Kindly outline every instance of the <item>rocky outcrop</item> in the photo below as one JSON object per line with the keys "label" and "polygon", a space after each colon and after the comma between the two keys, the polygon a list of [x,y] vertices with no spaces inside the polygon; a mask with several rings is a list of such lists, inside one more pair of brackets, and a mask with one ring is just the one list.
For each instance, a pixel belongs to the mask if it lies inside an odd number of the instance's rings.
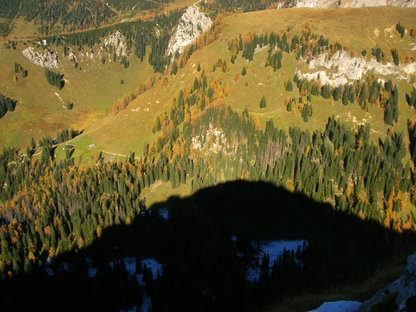
{"label": "rocky outcrop", "polygon": [[396,76],[397,79],[408,79],[410,75],[416,74],[416,63],[407,63],[397,66],[389,62],[385,64],[379,63],[373,58],[368,61],[362,57],[356,57],[350,56],[346,51],[337,51],[331,58],[325,53],[320,55],[309,62],[309,73],[297,71],[299,78],[304,78],[308,80],[319,79],[322,84],[327,84],[334,86],[347,83],[348,81],[359,80],[370,71],[379,76]]}
{"label": "rocky outcrop", "polygon": [[205,16],[204,13],[200,12],[196,6],[188,7],[180,19],[176,31],[171,38],[168,47],[167,54],[174,55],[177,50],[180,54],[185,47],[191,43],[201,34],[211,27],[212,22],[210,18]]}
{"label": "rocky outcrop", "polygon": [[316,8],[356,8],[360,7],[383,6],[387,6],[410,7],[416,7],[416,0],[298,0],[293,2],[292,1],[292,6],[299,8],[303,7]]}
{"label": "rocky outcrop", "polygon": [[53,52],[46,48],[42,51],[37,51],[32,47],[28,47],[27,49],[23,50],[22,54],[25,57],[32,63],[39,66],[43,67],[52,68],[58,68],[58,62],[57,55]]}
{"label": "rocky outcrop", "polygon": [[416,297],[416,253],[408,257],[407,261],[407,265],[404,274],[396,280],[387,286],[376,293],[373,297],[366,301],[362,303],[358,311],[361,312],[366,312],[370,311],[373,306],[378,303],[384,300],[387,296],[392,295],[396,295],[395,301],[397,308],[396,312],[408,312],[415,311],[407,306],[408,299]]}
{"label": "rocky outcrop", "polygon": [[115,49],[116,56],[118,57],[127,55],[127,52],[124,38],[122,34],[118,31],[116,31],[106,39],[104,39],[104,47],[111,46]]}

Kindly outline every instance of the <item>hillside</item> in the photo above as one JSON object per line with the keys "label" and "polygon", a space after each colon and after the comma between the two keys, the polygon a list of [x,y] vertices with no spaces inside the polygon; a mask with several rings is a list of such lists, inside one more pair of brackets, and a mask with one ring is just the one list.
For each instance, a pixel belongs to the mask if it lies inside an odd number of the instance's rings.
{"label": "hillside", "polygon": [[[81,130],[98,119],[107,115],[113,105],[127,93],[140,93],[139,86],[144,84],[149,89],[157,75],[153,70],[160,60],[156,59],[149,65],[149,55],[157,49],[151,47],[158,31],[170,31],[182,12],[177,10],[166,16],[158,17],[156,21],[136,21],[115,26],[111,26],[94,31],[63,36],[54,36],[39,40],[30,40],[7,42],[0,48],[1,79],[4,83],[0,92],[20,102],[13,114],[8,114],[1,120],[0,142],[9,146],[22,146],[29,143],[32,137],[37,140],[46,135],[55,136],[57,132],[71,127]],[[45,76],[45,69],[63,75],[64,87],[60,88],[49,85]],[[73,103],[71,109],[67,108],[68,103]],[[156,23],[163,24],[158,29]]]}
{"label": "hillside", "polygon": [[[391,46],[396,46],[402,56],[416,57],[416,51],[412,51],[412,40],[409,35],[402,41],[398,35],[390,36],[390,32],[385,30],[395,26],[391,23],[392,19],[412,26],[415,11],[406,9],[384,8],[376,9],[344,10],[328,10],[318,12],[314,10],[304,9],[294,11],[288,10],[274,10],[255,12],[245,15],[232,16],[224,19],[225,28],[221,34],[222,40],[216,41],[193,54],[184,68],[179,70],[177,75],[166,76],[170,83],[164,87],[162,81],[156,83],[151,93],[146,93],[134,100],[125,111],[115,116],[107,116],[106,121],[86,131],[91,142],[101,146],[111,145],[114,153],[127,154],[131,151],[140,152],[143,145],[143,137],[149,137],[145,141],[150,142],[153,136],[151,132],[155,114],[165,111],[172,104],[171,98],[176,97],[180,89],[192,85],[198,64],[209,73],[214,63],[220,58],[224,59],[229,58],[228,41],[242,34],[252,33],[283,32],[290,25],[292,33],[300,32],[307,24],[311,25],[312,31],[322,35],[324,30],[328,37],[345,45],[356,55],[361,55],[362,50],[367,50],[370,55],[372,48],[380,46],[385,51],[389,51]],[[283,101],[293,93],[285,92],[283,82],[294,77],[296,67],[304,65],[289,55],[284,57],[288,60],[283,62],[283,69],[275,73],[271,67],[264,68],[268,50],[264,49],[256,53],[253,62],[247,63],[243,58],[237,58],[235,64],[228,61],[229,71],[223,75],[222,86],[227,85],[230,90],[225,103],[232,104],[233,108],[241,111],[247,106],[249,112],[255,114],[263,125],[271,118],[286,129],[295,124],[312,130],[318,126],[323,128],[329,116],[340,115],[344,121],[360,120],[372,118],[376,119],[371,124],[376,133],[386,133],[387,126],[383,124],[383,110],[373,110],[368,113],[356,107],[346,107],[340,103],[333,105],[313,105],[316,112],[309,123],[303,123],[300,114],[287,114]],[[412,111],[405,102],[405,94],[411,89],[405,84],[400,100],[403,111],[402,122],[397,125],[404,133],[408,117],[412,116]],[[140,141],[132,141],[125,131],[134,132],[134,123],[141,125],[136,131],[142,133]],[[268,100],[268,107],[263,111],[257,106],[264,94]],[[248,63],[248,76],[243,77],[241,73],[243,66]],[[115,142],[105,136],[110,133],[117,138]],[[284,22],[276,26],[272,21],[277,19]],[[372,19],[368,19],[369,10],[373,10]],[[149,108],[150,114],[138,113]],[[237,82],[234,78],[235,74],[240,75]],[[245,87],[246,82],[255,87]],[[215,77],[217,71],[209,75]],[[339,30],[348,28],[348,32]],[[360,40],[365,36],[369,40]],[[386,54],[386,60],[392,57]]]}
{"label": "hillside", "polygon": [[[288,311],[303,311],[319,306],[324,299],[364,301],[400,274],[406,257],[414,251],[416,223],[416,8],[391,7],[318,9],[310,8],[255,10],[274,7],[275,1],[200,1],[187,8],[180,7],[147,19],[139,18],[82,32],[51,35],[37,39],[6,40],[0,48],[0,141],[4,148],[0,155],[0,287],[14,295],[6,302],[10,308],[20,304],[18,290],[23,284],[34,305],[43,306],[37,298],[45,287],[54,293],[64,284],[69,289],[55,298],[71,302],[67,309],[78,309],[77,302],[83,302],[84,294],[68,299],[79,284],[92,290],[93,299],[105,292],[106,285],[119,284],[114,296],[106,295],[100,305],[111,310],[136,309],[162,311],[182,308],[186,310],[260,310],[271,306]],[[268,248],[275,248],[282,241],[291,243],[291,252],[267,256]],[[48,282],[38,289],[34,286],[45,278]],[[126,0],[120,8],[131,8]],[[186,301],[188,292],[196,300]]]}

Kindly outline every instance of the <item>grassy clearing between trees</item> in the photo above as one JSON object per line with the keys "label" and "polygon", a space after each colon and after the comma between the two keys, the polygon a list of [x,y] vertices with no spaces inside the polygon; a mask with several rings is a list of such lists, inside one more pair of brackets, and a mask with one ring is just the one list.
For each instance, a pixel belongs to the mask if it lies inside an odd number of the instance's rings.
{"label": "grassy clearing between trees", "polygon": [[[6,49],[0,45],[0,78],[3,82],[0,91],[18,100],[18,105],[15,112],[4,118],[0,124],[0,143],[10,146],[24,146],[30,142],[31,137],[38,139],[46,135],[54,137],[59,130],[71,127],[81,129],[98,121],[107,114],[112,105],[120,98],[136,88],[139,83],[145,81],[147,77],[151,75],[153,71],[147,62],[140,62],[135,56],[131,57],[130,65],[126,70],[119,62],[102,64],[99,59],[85,60],[75,69],[71,61],[65,60],[62,49],[58,49],[59,68],[54,70],[64,74],[65,86],[61,91],[49,85],[46,80],[43,68],[30,63],[21,53],[29,44],[25,45],[19,43],[16,50]],[[21,64],[28,71],[28,75],[25,79],[19,74],[14,73],[14,62]],[[70,111],[66,107],[67,102],[74,102],[74,108]],[[19,78],[16,84],[12,79],[15,74]],[[120,84],[120,79],[124,79],[124,84]]]}

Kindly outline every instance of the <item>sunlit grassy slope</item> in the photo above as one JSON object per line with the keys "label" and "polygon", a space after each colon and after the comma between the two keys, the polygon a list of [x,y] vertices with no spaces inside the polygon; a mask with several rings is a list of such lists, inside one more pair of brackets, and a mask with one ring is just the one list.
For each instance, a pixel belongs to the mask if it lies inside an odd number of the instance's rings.
{"label": "sunlit grassy slope", "polygon": [[[366,113],[356,103],[345,106],[338,102],[333,103],[320,97],[312,97],[313,115],[308,123],[303,122],[298,109],[291,113],[287,112],[284,103],[286,98],[300,98],[296,90],[290,92],[284,91],[284,81],[293,78],[295,70],[301,64],[292,55],[284,53],[283,67],[275,72],[269,67],[264,67],[267,56],[267,48],[257,52],[252,62],[248,62],[239,55],[234,65],[229,62],[228,41],[244,33],[282,32],[290,29],[291,33],[300,32],[305,25],[310,24],[314,33],[323,34],[333,42],[338,41],[351,50],[354,55],[360,55],[363,49],[370,50],[377,45],[381,47],[389,58],[388,52],[393,47],[397,47],[401,56],[416,56],[416,51],[411,51],[411,38],[407,34],[403,40],[390,28],[399,22],[408,27],[416,23],[416,10],[399,8],[363,8],[330,10],[296,9],[272,10],[248,13],[228,17],[224,19],[225,27],[219,39],[194,53],[185,67],[176,76],[168,75],[169,84],[165,87],[159,79],[154,87],[138,97],[124,110],[115,115],[106,110],[119,98],[131,91],[151,74],[152,70],[146,62],[140,63],[133,57],[127,70],[118,63],[102,65],[99,60],[80,65],[81,69],[75,69],[70,62],[64,62],[61,69],[68,81],[62,91],[48,85],[41,68],[29,63],[19,52],[25,47],[20,43],[17,51],[0,49],[0,79],[4,82],[0,88],[0,92],[20,100],[16,112],[6,115],[0,122],[0,141],[9,145],[20,146],[27,143],[31,136],[39,137],[44,134],[54,135],[58,130],[70,126],[85,130],[84,134],[71,141],[76,147],[74,156],[90,163],[99,151],[103,151],[103,157],[122,157],[132,151],[140,153],[145,142],[152,142],[158,134],[151,131],[154,119],[157,114],[170,111],[172,101],[182,88],[190,88],[197,73],[196,69],[198,64],[207,72],[211,71],[212,65],[218,58],[227,59],[230,66],[229,73],[222,73],[219,69],[209,75],[217,75],[221,72],[223,83],[229,86],[230,92],[225,102],[239,112],[246,108],[259,119],[261,126],[270,119],[285,130],[294,125],[311,130],[324,127],[328,118],[333,115],[354,126],[366,122],[370,123],[374,137],[384,136],[388,127],[384,124],[382,108],[370,108]],[[394,129],[404,133],[407,142],[406,119],[416,119],[415,112],[409,108],[405,100],[405,94],[411,90],[407,81],[400,80],[399,122]],[[16,85],[12,80],[15,60],[30,71],[27,79],[21,78]],[[71,101],[75,104],[73,112],[65,109],[55,93],[59,94],[64,102]],[[263,94],[267,101],[267,107],[260,110],[259,103]],[[240,75],[245,63],[248,67],[246,76]],[[88,149],[89,144],[96,144],[96,149]],[[119,84],[121,79],[125,81],[124,85]],[[239,74],[239,78],[235,80],[235,74]]]}
{"label": "sunlit grassy slope", "polygon": [[[366,8],[358,9],[318,10],[312,9],[288,10],[274,10],[248,13],[224,18],[226,26],[219,39],[193,54],[188,63],[176,76],[168,76],[169,85],[164,87],[160,81],[151,89],[131,103],[127,109],[114,116],[110,115],[86,131],[89,142],[94,143],[103,150],[127,155],[130,151],[141,152],[144,142],[150,142],[157,136],[151,132],[155,114],[168,112],[173,99],[181,88],[190,88],[197,73],[196,66],[200,63],[205,72],[210,72],[212,65],[219,58],[229,60],[228,40],[250,31],[258,33],[274,31],[281,32],[290,28],[292,33],[299,31],[309,22],[312,26],[312,31],[318,34],[324,34],[332,41],[337,40],[347,47],[351,47],[352,52],[356,55],[360,54],[362,49],[369,49],[374,46],[372,39],[386,50],[397,46],[401,55],[416,55],[415,51],[409,51],[410,44],[409,34],[402,40],[398,34],[393,32],[391,37],[384,32],[385,28],[393,26],[399,21],[405,25],[411,25],[416,19],[416,10],[396,8]],[[230,92],[226,100],[235,110],[240,111],[247,107],[250,113],[259,118],[261,125],[271,118],[276,124],[285,129],[295,126],[312,130],[324,127],[329,117],[334,115],[353,126],[357,126],[361,123],[370,123],[374,137],[384,136],[388,127],[384,124],[382,108],[370,108],[368,112],[363,111],[357,104],[343,105],[340,101],[333,103],[320,97],[312,97],[313,115],[309,122],[304,123],[297,108],[294,113],[287,112],[283,101],[288,97],[298,99],[299,93],[295,90],[291,92],[284,91],[284,81],[292,78],[299,63],[291,54],[284,54],[283,67],[275,72],[269,67],[264,67],[267,56],[267,48],[257,52],[252,62],[248,62],[239,56],[234,65],[229,62],[230,68],[229,73],[222,73],[223,83],[229,86]],[[407,141],[406,125],[407,119],[415,118],[415,112],[409,108],[405,100],[405,94],[409,92],[410,86],[405,80],[400,80],[399,122],[395,127],[396,131],[403,132]],[[259,105],[262,95],[266,97],[267,107],[261,110]],[[241,72],[244,64],[248,65],[247,75],[242,77]],[[377,39],[374,32],[377,28],[380,32]],[[235,82],[234,75],[239,73],[239,79]],[[221,71],[217,69],[212,75],[216,75]],[[77,153],[83,153],[80,149]]]}
{"label": "sunlit grassy slope", "polygon": [[[137,85],[154,72],[147,62],[140,63],[136,57],[131,56],[130,65],[126,70],[119,62],[112,63],[108,61],[104,66],[99,59],[80,61],[76,70],[72,63],[64,59],[63,53],[59,52],[60,66],[56,71],[64,73],[65,85],[62,91],[48,84],[45,77],[43,68],[30,63],[20,52],[27,47],[20,42],[16,50],[10,50],[0,47],[0,93],[18,100],[15,112],[6,115],[0,121],[0,143],[12,146],[21,146],[27,144],[32,136],[38,139],[46,135],[55,136],[58,131],[66,128],[73,127],[81,130],[87,125],[98,120],[104,116],[117,99],[135,89]],[[21,74],[15,74],[18,78],[17,84],[13,80],[15,62],[19,63],[23,68],[28,70],[28,76],[24,79]],[[66,106],[67,102],[74,102],[74,110],[68,110]],[[124,84],[120,84],[121,80],[124,80]]]}
{"label": "sunlit grassy slope", "polygon": [[319,35],[322,34],[326,37],[339,42],[357,54],[366,49],[369,53],[373,47],[378,46],[388,55],[392,46],[400,49],[401,54],[410,54],[416,57],[416,51],[411,51],[409,44],[409,36],[406,36],[403,40],[398,36],[394,34],[395,30],[395,25],[399,22],[407,27],[416,26],[416,9],[410,8],[380,7],[367,7],[369,8],[349,9],[324,9],[326,10],[304,8],[300,9],[292,9],[270,10],[247,13],[226,18],[225,21],[229,26],[224,30],[223,35],[226,39],[237,37],[239,33],[253,32],[257,33],[275,31],[277,32],[289,29],[300,29],[309,23],[312,27],[313,31]]}

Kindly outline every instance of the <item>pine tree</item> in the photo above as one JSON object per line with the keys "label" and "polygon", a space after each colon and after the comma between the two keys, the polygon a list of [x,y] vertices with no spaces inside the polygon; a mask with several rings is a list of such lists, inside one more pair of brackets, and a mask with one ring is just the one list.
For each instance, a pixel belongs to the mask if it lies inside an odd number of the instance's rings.
{"label": "pine tree", "polygon": [[328,84],[327,84],[322,87],[321,94],[323,98],[328,99],[331,97],[331,93],[330,88]]}
{"label": "pine tree", "polygon": [[293,101],[289,100],[286,108],[288,112],[291,112],[292,110],[292,102]]}
{"label": "pine tree", "polygon": [[178,66],[176,61],[174,61],[172,65],[171,75],[176,75],[178,71]]}
{"label": "pine tree", "polygon": [[260,102],[260,108],[265,108],[267,104],[266,105],[266,101],[265,96],[263,96]]}
{"label": "pine tree", "polygon": [[242,70],[242,74],[241,72],[242,76],[245,76],[247,74],[245,66],[244,66]]}
{"label": "pine tree", "polygon": [[290,80],[288,80],[286,84],[286,91],[292,91],[293,89],[292,81]]}
{"label": "pine tree", "polygon": [[410,96],[407,93],[406,95],[406,99],[409,106],[415,108],[416,110],[416,89],[414,86],[412,92]]}
{"label": "pine tree", "polygon": [[393,59],[395,65],[398,66],[400,62],[399,55],[397,49],[393,48],[391,51]]}

